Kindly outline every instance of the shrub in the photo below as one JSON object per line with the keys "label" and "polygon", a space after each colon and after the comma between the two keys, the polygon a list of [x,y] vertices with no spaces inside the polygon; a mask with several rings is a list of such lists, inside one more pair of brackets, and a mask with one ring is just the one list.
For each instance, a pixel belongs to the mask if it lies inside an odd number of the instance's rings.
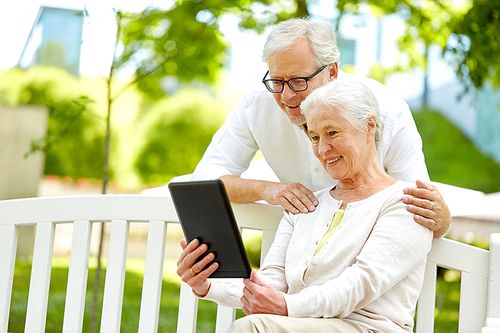
{"label": "shrub", "polygon": [[213,97],[202,91],[187,89],[159,103],[149,112],[144,122],[145,143],[140,149],[134,164],[142,180],[149,184],[158,184],[165,183],[175,176],[191,173],[196,166],[210,142],[212,137],[223,121],[224,107]]}
{"label": "shrub", "polygon": [[49,111],[49,119],[47,136],[32,143],[31,151],[44,150],[46,154],[45,161],[45,174],[51,174],[61,176],[96,178],[102,177],[102,169],[104,154],[104,122],[91,114],[89,108],[94,101],[82,93],[77,79],[61,69],[50,67],[38,66],[27,70],[13,69],[0,72],[0,99],[3,104],[12,105],[42,105],[47,107]]}

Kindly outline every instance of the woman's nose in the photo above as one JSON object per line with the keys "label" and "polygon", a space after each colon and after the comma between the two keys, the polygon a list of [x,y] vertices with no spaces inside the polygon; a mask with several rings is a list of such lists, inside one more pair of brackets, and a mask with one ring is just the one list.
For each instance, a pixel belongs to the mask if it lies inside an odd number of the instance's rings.
{"label": "woman's nose", "polygon": [[321,140],[321,138],[318,147],[318,151],[319,155],[325,155],[330,149],[331,151],[331,145],[325,140]]}

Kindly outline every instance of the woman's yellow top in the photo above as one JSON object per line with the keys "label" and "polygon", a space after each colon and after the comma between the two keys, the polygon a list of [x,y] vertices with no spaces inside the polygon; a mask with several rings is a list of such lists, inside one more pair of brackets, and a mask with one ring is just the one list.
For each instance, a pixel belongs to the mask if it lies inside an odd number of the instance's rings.
{"label": "woman's yellow top", "polygon": [[329,228],[323,237],[317,248],[315,252],[315,256],[317,254],[326,243],[336,230],[341,222],[342,219],[345,211],[341,209],[338,209],[335,213],[332,219],[332,221],[329,227]]}

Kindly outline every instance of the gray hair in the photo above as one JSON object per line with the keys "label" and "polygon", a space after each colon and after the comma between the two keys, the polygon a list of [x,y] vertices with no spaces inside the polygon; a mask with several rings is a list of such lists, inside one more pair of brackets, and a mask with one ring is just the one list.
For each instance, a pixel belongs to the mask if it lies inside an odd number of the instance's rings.
{"label": "gray hair", "polygon": [[368,115],[376,116],[375,144],[378,152],[382,140],[383,132],[383,122],[380,116],[379,105],[372,91],[365,85],[358,81],[346,79],[336,79],[316,89],[302,102],[300,107],[302,114],[307,118],[310,111],[319,106],[324,106],[334,111],[342,112],[342,115],[352,123],[357,128],[361,130],[367,125]]}
{"label": "gray hair", "polygon": [[315,64],[318,67],[336,62],[339,63],[340,53],[337,46],[337,42],[333,28],[327,23],[320,21],[310,21],[303,19],[291,19],[277,24],[272,30],[268,36],[263,51],[263,58],[264,62],[268,63],[269,57],[274,54],[285,51],[289,51],[300,39],[305,38],[308,40],[313,52]]}

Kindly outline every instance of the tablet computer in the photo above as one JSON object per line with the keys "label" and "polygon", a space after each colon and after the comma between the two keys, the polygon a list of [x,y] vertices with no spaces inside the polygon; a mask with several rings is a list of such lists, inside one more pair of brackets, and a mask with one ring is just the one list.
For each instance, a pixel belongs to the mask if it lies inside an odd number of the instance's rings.
{"label": "tablet computer", "polygon": [[188,243],[197,238],[202,243],[207,244],[208,248],[206,254],[215,253],[215,261],[219,263],[219,268],[209,277],[214,278],[250,278],[251,268],[233,212],[223,183],[219,180],[205,181],[171,182],[168,186],[184,234]]}

